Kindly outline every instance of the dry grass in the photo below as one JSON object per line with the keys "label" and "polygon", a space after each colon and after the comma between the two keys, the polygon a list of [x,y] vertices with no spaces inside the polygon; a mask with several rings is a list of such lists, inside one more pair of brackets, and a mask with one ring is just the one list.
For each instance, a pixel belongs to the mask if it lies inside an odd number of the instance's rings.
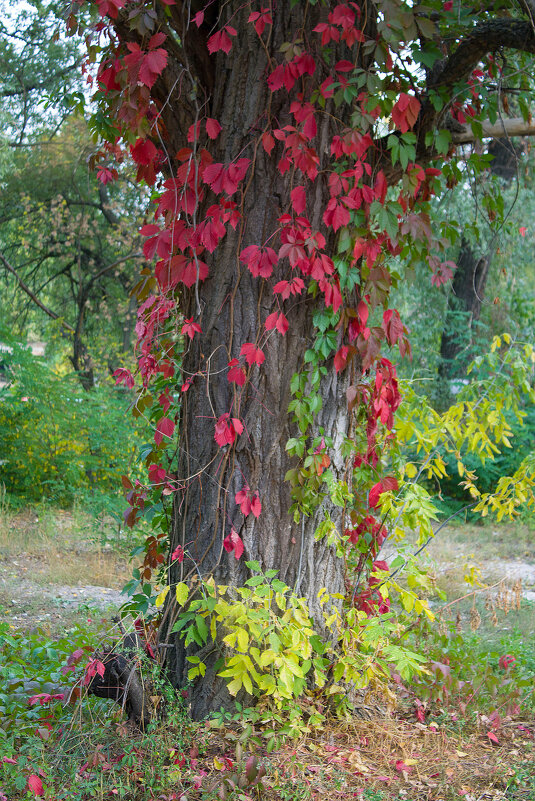
{"label": "dry grass", "polygon": [[41,585],[57,584],[75,586],[93,585],[121,589],[128,577],[128,567],[125,555],[110,548],[102,548],[97,541],[98,531],[93,531],[93,541],[89,538],[91,531],[91,517],[60,510],[54,512],[27,510],[15,514],[3,511],[0,517],[0,564],[9,565],[9,572],[13,578],[26,578]]}
{"label": "dry grass", "polygon": [[535,531],[531,526],[517,522],[497,523],[490,521],[483,524],[455,524],[443,529],[428,547],[428,553],[436,562],[453,564],[460,559],[471,559],[480,563],[502,561],[520,561],[535,562]]}
{"label": "dry grass", "polygon": [[514,776],[514,757],[531,762],[535,756],[533,749],[533,726],[527,734],[519,730],[517,721],[502,729],[500,735],[503,745],[494,747],[481,729],[465,735],[453,735],[440,726],[435,727],[393,718],[373,721],[354,721],[346,725],[345,730],[333,730],[326,741],[308,740],[295,749],[295,758],[301,765],[301,772],[310,782],[312,792],[319,798],[346,798],[363,795],[366,788],[381,792],[388,798],[405,797],[413,801],[427,801],[431,799],[452,799],[470,795],[477,799],[502,797],[508,781]]}

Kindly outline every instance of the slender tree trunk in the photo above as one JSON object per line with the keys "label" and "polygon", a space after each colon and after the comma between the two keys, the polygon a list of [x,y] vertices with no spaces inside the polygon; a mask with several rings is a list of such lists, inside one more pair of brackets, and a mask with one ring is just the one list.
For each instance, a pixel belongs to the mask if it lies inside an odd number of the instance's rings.
{"label": "slender tree trunk", "polygon": [[[473,355],[471,348],[474,335],[474,325],[479,319],[491,261],[476,254],[467,240],[463,237],[448,302],[448,307],[441,340],[440,353],[439,375],[441,379],[449,379],[465,375],[466,368]],[[461,358],[464,352],[465,358]]]}
{"label": "slender tree trunk", "polygon": [[[457,261],[457,266],[451,288],[441,341],[440,352],[439,377],[442,381],[465,375],[466,367],[474,356],[471,346],[474,339],[474,324],[478,322],[484,298],[487,281],[494,253],[483,256],[463,237]],[[489,146],[488,151],[493,157],[489,170],[507,183],[511,182],[518,172],[518,162],[523,149],[522,145],[514,145],[512,141],[504,138],[497,138]],[[441,385],[441,395],[445,394]]]}

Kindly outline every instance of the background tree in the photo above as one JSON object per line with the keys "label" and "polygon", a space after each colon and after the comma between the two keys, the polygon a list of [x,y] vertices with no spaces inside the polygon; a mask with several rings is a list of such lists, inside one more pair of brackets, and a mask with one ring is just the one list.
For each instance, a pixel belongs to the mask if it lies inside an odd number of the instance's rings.
{"label": "background tree", "polygon": [[[221,581],[242,585],[249,574],[240,554],[278,571],[283,580],[306,598],[319,625],[321,618],[317,595],[323,587],[369,609],[374,589],[365,582],[385,534],[378,511],[381,496],[398,485],[390,473],[388,446],[392,417],[400,401],[394,369],[380,351],[385,344],[407,351],[406,330],[387,300],[396,276],[392,259],[399,255],[406,263],[427,253],[434,284],[451,279],[453,265],[444,257],[448,242],[434,236],[429,224],[429,198],[441,189],[440,170],[426,165],[453,155],[451,115],[466,107],[475,124],[495,107],[495,96],[487,92],[488,53],[509,49],[508,70],[523,70],[523,54],[535,52],[531,6],[524,3],[515,19],[503,3],[489,3],[479,10],[458,1],[414,7],[403,2],[315,3],[281,2],[274,8],[165,2],[154,5],[116,0],[85,4],[98,29],[109,23],[110,42],[100,55],[97,98],[103,110],[95,125],[110,142],[122,135],[138,165],[138,177],[153,186],[160,168],[166,177],[156,201],[155,223],[144,227],[146,257],[158,256],[155,272],[141,287],[137,329],[142,387],[137,407],[154,405],[155,447],[147,457],[158,492],[171,471],[174,500],[171,530],[172,582],[213,574]],[[203,683],[194,688],[192,706],[195,716],[220,706],[226,694],[211,644]],[[181,684],[188,673],[184,649],[178,640],[171,659],[174,682]],[[162,465],[162,445],[173,437],[180,414],[177,466]],[[146,496],[132,489],[130,523],[142,512]],[[456,180],[454,164],[442,168],[446,179]],[[180,413],[170,395],[182,386]],[[151,545],[145,572],[158,564]],[[122,371],[118,379],[133,383],[132,375]],[[179,359],[183,378],[175,384]],[[176,345],[185,336],[184,353]]]}
{"label": "background tree", "polygon": [[9,173],[3,177],[4,189],[0,203],[0,260],[2,264],[6,299],[11,298],[11,315],[14,325],[21,331],[30,327],[44,336],[47,320],[57,320],[57,331],[70,346],[69,358],[85,389],[91,388],[95,380],[95,362],[101,369],[113,371],[117,367],[119,354],[129,351],[136,311],[128,295],[144,262],[136,234],[139,218],[135,200],[125,180],[112,186],[111,191],[92,174],[88,173],[87,162],[94,152],[83,119],[65,124],[51,141],[43,133],[43,141],[35,143],[29,153],[12,155]]}
{"label": "background tree", "polygon": [[[465,373],[466,368],[474,354],[471,344],[477,337],[478,326],[491,266],[494,258],[500,231],[518,198],[518,185],[522,168],[521,159],[526,144],[515,139],[499,137],[489,143],[487,151],[490,160],[486,176],[482,175],[474,189],[474,206],[479,207],[479,215],[486,217],[487,237],[482,230],[476,242],[471,242],[469,232],[463,233],[456,262],[456,268],[448,298],[448,309],[445,319],[440,345],[439,377],[441,382]],[[515,181],[515,193],[509,193],[505,205],[503,201],[504,190]],[[442,385],[443,401],[448,394]],[[499,183],[497,187],[492,185],[492,178]]]}
{"label": "background tree", "polygon": [[83,117],[84,102],[83,85],[79,71],[81,56],[73,40],[65,40],[59,3],[30,3],[22,9],[7,9],[0,30],[0,94],[5,98],[0,146],[0,273],[3,279],[4,317],[25,340],[27,334],[51,340],[50,320],[57,321],[56,330],[64,344],[70,343],[69,359],[86,390],[94,386],[95,368],[114,371],[119,355],[129,351],[135,316],[134,302],[128,297],[143,265],[137,234],[139,223],[139,199],[129,189],[129,168],[121,167],[121,180],[108,187],[108,182],[118,171],[104,169],[97,175],[89,169],[96,152]]}

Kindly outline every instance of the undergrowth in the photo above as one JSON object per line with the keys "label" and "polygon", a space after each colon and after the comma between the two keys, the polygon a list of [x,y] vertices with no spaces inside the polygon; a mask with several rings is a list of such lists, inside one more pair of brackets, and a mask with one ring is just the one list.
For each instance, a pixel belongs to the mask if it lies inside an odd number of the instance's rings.
{"label": "undergrowth", "polygon": [[[28,781],[33,777],[42,784],[43,797],[57,801],[84,801],[117,798],[126,801],[210,801],[215,799],[293,801],[358,798],[367,801],[419,801],[425,799],[503,798],[534,801],[532,767],[535,730],[533,723],[533,659],[535,644],[518,631],[489,648],[477,632],[458,631],[454,622],[443,631],[423,622],[411,631],[412,644],[427,656],[430,672],[408,682],[395,677],[389,710],[382,711],[367,699],[356,702],[356,709],[337,717],[321,699],[306,692],[277,709],[265,698],[255,710],[236,706],[235,713],[222,713],[200,724],[189,719],[187,689],[175,692],[153,662],[144,663],[165,714],[152,722],[144,733],[133,728],[117,704],[71,691],[84,674],[71,655],[79,648],[89,655],[111,643],[102,630],[73,627],[61,637],[51,638],[41,629],[29,634],[16,633],[5,623],[0,626],[0,748],[1,758],[0,799],[12,801],[34,797]],[[324,715],[310,727],[310,714],[324,703]],[[372,719],[360,719],[363,709]]]}

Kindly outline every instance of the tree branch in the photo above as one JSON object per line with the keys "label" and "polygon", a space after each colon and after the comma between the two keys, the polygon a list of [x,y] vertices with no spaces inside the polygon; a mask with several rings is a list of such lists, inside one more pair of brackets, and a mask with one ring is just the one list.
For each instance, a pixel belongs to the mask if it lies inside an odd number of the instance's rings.
{"label": "tree branch", "polygon": [[[0,260],[8,271],[14,276],[22,290],[31,298],[34,303],[50,317],[55,320],[60,319],[60,316],[43,304],[31,289],[26,285],[17,272],[7,260],[1,252],[0,255]],[[64,321],[61,321],[62,327],[71,333],[74,333],[74,328]]]}
{"label": "tree branch", "polygon": [[[426,143],[426,134],[440,127],[447,127],[443,123],[454,95],[453,89],[457,84],[465,82],[476,67],[487,54],[503,49],[508,49],[535,54],[535,28],[530,21],[503,18],[479,23],[469,30],[454,52],[442,62],[438,63],[428,78],[427,91],[421,98],[421,110],[414,129],[417,137],[416,161],[421,164],[429,161],[437,156],[435,150]],[[403,173],[400,164],[392,165],[387,145],[388,137],[384,137],[375,143],[379,154],[377,167],[383,170],[387,182],[392,185],[400,180]],[[436,110],[429,95],[436,90],[440,90],[443,95],[451,98],[440,111]],[[457,139],[456,132],[452,134],[452,141],[456,144],[473,141],[473,138]],[[534,5],[535,0],[525,0]],[[505,135],[502,129],[497,135]],[[469,135],[462,130],[461,135]]]}
{"label": "tree branch", "polygon": [[137,253],[132,253],[127,256],[120,258],[109,265],[103,268],[92,277],[89,281],[84,289],[85,294],[95,282],[101,277],[108,272],[113,269],[120,264],[131,259],[137,258],[143,256],[143,252],[135,252]]}
{"label": "tree branch", "polygon": [[535,29],[535,0],[519,0],[519,3],[523,10],[530,19],[532,25]]}
{"label": "tree branch", "polygon": [[[494,124],[487,120],[482,122],[482,138],[495,138],[504,137],[508,138],[518,136],[535,136],[535,123],[528,123],[522,118],[506,118],[495,122]],[[462,144],[475,142],[477,138],[474,134],[470,125],[463,125],[461,130],[452,132],[452,142],[455,144]]]}
{"label": "tree branch", "polygon": [[38,91],[47,88],[50,84],[50,83],[74,70],[78,68],[81,62],[77,61],[72,64],[55,73],[54,73],[44,80],[31,84],[25,85],[21,79],[21,87],[17,89],[4,89],[0,91],[0,97],[11,97],[24,96],[31,91]]}
{"label": "tree branch", "polygon": [[494,52],[503,48],[517,50],[530,53],[535,53],[535,32],[531,23],[523,20],[497,19],[478,24],[467,33],[466,37],[452,54],[443,63],[437,73],[433,74],[429,85],[429,89],[445,87],[452,87],[456,84],[467,80],[473,70],[486,54]]}

